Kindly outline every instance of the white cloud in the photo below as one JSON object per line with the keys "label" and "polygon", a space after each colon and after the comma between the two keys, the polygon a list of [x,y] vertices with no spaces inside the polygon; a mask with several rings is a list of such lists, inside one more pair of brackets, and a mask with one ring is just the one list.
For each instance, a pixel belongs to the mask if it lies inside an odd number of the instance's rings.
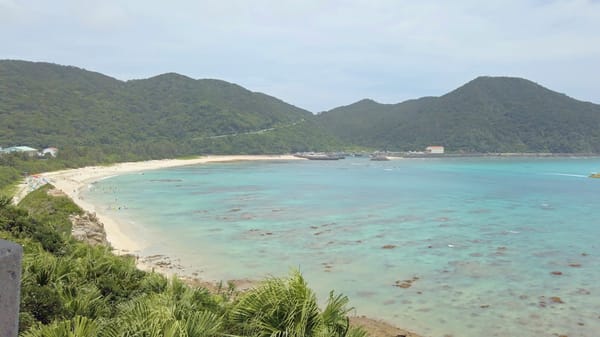
{"label": "white cloud", "polygon": [[28,19],[25,14],[27,12],[26,8],[20,3],[15,0],[0,0],[0,28],[7,25],[21,22]]}
{"label": "white cloud", "polygon": [[74,5],[73,12],[84,26],[91,29],[102,31],[112,31],[120,29],[128,23],[129,15],[123,6],[118,2],[111,2],[105,1],[101,2],[89,1],[90,2],[85,1],[81,2],[78,2]]}

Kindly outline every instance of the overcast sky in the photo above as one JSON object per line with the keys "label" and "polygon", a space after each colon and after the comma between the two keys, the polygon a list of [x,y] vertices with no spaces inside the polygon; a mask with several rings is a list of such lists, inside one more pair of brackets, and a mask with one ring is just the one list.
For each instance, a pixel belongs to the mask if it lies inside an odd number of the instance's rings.
{"label": "overcast sky", "polygon": [[442,95],[480,75],[523,77],[578,99],[600,103],[600,1],[596,0],[418,0],[293,0],[187,0],[151,1],[108,0],[100,1],[74,0],[0,0],[0,59],[21,59],[71,65],[103,73],[122,80],[151,77],[166,72],[176,72],[194,78],[217,78],[239,84],[253,91],[263,92],[314,112],[326,110],[367,98],[386,103],[395,103],[411,98]]}

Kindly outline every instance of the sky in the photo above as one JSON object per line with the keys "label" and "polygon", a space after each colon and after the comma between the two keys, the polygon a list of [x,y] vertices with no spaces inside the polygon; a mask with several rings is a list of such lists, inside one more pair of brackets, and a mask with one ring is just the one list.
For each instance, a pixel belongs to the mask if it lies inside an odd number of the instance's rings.
{"label": "sky", "polygon": [[250,90],[266,93],[315,113],[368,98],[384,103],[394,103],[425,96],[440,96],[479,76],[511,76],[527,78],[548,88],[581,100],[600,103],[600,0],[343,0],[173,0],[165,1],[143,0],[0,0],[0,59],[18,59],[70,65],[105,74],[123,80],[146,78],[169,72],[176,72],[193,78],[217,78],[238,84]]}

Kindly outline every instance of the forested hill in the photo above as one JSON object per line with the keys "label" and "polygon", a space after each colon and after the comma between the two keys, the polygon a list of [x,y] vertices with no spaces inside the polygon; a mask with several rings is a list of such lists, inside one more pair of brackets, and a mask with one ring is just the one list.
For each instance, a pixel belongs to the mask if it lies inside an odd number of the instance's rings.
{"label": "forested hill", "polygon": [[325,149],[340,145],[316,124],[311,113],[264,94],[252,92],[237,85],[218,80],[195,80],[181,75],[170,73],[142,80],[122,81],[97,73],[69,66],[9,60],[0,60],[0,146],[26,145],[34,147],[53,146],[99,156],[115,156],[115,160],[156,158],[205,153],[274,153]]}
{"label": "forested hill", "polygon": [[478,152],[563,152],[574,153],[591,152],[600,153],[600,105],[579,101],[562,94],[552,91],[526,79],[503,77],[480,77],[441,97],[427,97],[396,104],[380,104],[371,100],[363,100],[351,105],[337,108],[319,115],[320,123],[347,143],[391,150],[421,150],[428,145],[442,145],[451,151]]}
{"label": "forested hill", "polygon": [[396,104],[381,104],[371,100],[364,100],[314,116],[309,112],[267,95],[250,91],[234,84],[218,80],[196,80],[179,74],[169,73],[142,80],[122,81],[97,73],[69,66],[21,61],[0,60],[0,146],[26,145],[34,147],[57,146],[69,161],[84,158],[80,163],[133,160],[211,153],[273,153],[336,150],[349,145],[355,145],[388,150],[419,150],[429,145],[443,145],[451,152],[600,152],[600,106],[575,100],[523,79],[503,77],[480,77],[441,97],[427,97]]}

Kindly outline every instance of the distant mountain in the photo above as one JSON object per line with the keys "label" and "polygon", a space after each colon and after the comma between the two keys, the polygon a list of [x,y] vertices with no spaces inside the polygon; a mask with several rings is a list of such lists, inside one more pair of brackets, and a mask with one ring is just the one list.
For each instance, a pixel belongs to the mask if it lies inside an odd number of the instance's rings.
{"label": "distant mountain", "polygon": [[371,100],[365,100],[325,112],[318,116],[320,124],[347,143],[389,150],[420,150],[429,145],[443,145],[449,151],[480,152],[591,152],[600,153],[600,105],[579,101],[562,94],[547,89],[533,82],[524,79],[505,77],[480,77],[441,97],[427,97],[396,104],[380,104]]}
{"label": "distant mountain", "polygon": [[23,145],[38,147],[51,145],[63,148],[90,151],[99,151],[98,155],[121,155],[126,152],[128,158],[164,157],[200,153],[274,153],[328,149],[329,145],[340,145],[316,123],[311,113],[264,94],[250,91],[240,86],[223,81],[206,79],[196,80],[178,74],[170,73],[142,80],[122,81],[97,73],[69,66],[9,60],[0,60],[0,146]]}

